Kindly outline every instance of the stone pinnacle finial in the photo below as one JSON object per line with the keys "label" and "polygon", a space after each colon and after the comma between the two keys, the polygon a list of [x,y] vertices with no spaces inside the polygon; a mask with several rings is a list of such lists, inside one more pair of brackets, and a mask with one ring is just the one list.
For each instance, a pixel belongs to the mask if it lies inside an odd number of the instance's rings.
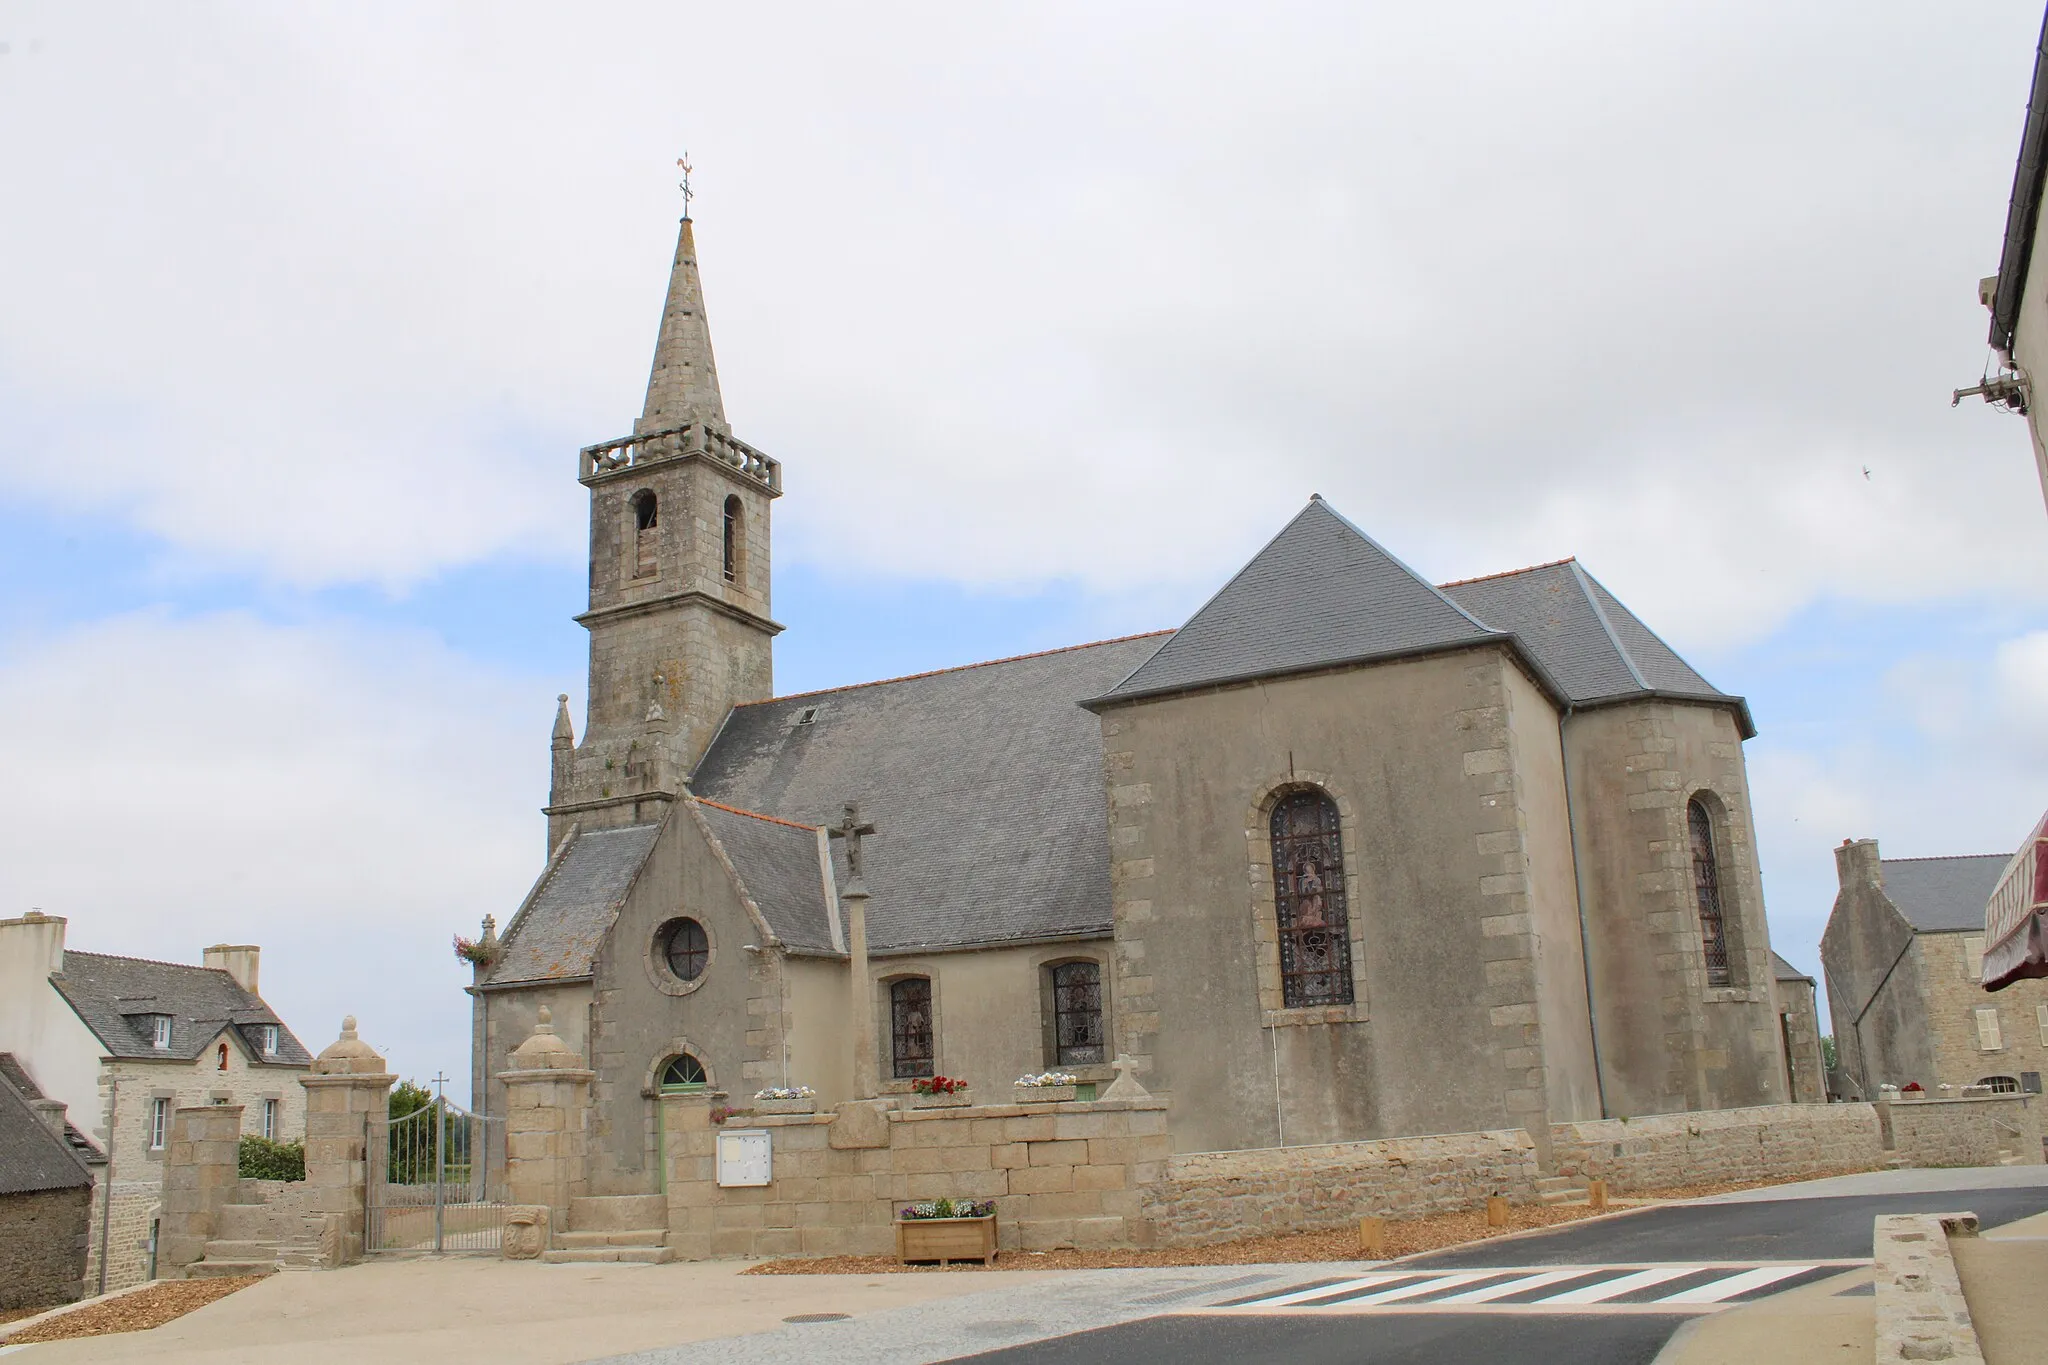
{"label": "stone pinnacle finial", "polygon": [[568,705],[569,699],[568,694],[558,694],[558,710],[553,726],[551,739],[555,747],[574,748],[574,731]]}
{"label": "stone pinnacle finial", "polygon": [[359,1038],[357,1017],[350,1015],[344,1017],[338,1039],[322,1051],[315,1060],[311,1070],[318,1075],[353,1074],[382,1074],[386,1068],[384,1059]]}
{"label": "stone pinnacle finial", "polygon": [[543,1004],[538,1008],[536,1024],[533,1032],[551,1034],[555,1032],[552,1023],[552,1011],[548,1005]]}
{"label": "stone pinnacle finial", "polygon": [[339,1037],[343,1040],[355,1040],[358,1036],[358,1022],[356,1017],[352,1015],[344,1016]]}

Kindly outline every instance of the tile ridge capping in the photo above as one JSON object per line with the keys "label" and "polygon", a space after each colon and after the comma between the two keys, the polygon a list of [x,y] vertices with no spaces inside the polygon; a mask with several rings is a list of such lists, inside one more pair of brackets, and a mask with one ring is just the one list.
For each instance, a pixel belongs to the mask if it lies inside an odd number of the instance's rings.
{"label": "tile ridge capping", "polygon": [[834,695],[867,688],[877,687],[1020,662],[1061,654],[1174,634],[1177,628],[1167,628],[1008,656],[903,675],[772,697],[760,701],[736,703],[732,711],[790,701]]}
{"label": "tile ridge capping", "polygon": [[2010,860],[2014,855],[2010,853],[1978,853],[1980,854],[1930,855],[1880,858],[1880,864],[1907,863],[1917,863],[1987,859],[1995,858]]}
{"label": "tile ridge capping", "polygon": [[722,811],[813,833],[817,833],[820,827],[808,825],[767,814],[730,805],[691,794],[690,799],[701,805],[711,807]]}
{"label": "tile ridge capping", "polygon": [[1449,581],[1436,585],[1441,589],[1448,589],[1531,573],[1546,569],[1556,568],[1575,563],[1576,555],[1570,555],[1559,559],[1507,570]]}

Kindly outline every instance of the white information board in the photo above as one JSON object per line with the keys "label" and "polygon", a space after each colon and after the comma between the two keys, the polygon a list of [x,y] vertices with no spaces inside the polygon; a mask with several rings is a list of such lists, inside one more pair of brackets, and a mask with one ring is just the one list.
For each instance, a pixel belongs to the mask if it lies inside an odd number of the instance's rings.
{"label": "white information board", "polygon": [[767,1186],[772,1181],[772,1153],[770,1132],[766,1130],[736,1130],[720,1132],[717,1138],[717,1185],[725,1187]]}

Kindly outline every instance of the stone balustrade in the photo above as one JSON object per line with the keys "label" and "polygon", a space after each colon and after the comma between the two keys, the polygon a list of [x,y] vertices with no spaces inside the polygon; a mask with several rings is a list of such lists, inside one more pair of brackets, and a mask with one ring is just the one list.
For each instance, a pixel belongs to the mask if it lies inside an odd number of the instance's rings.
{"label": "stone balustrade", "polygon": [[699,423],[687,423],[583,447],[579,452],[579,480],[587,483],[605,476],[658,461],[700,456],[718,461],[779,494],[782,488],[780,462],[722,430]]}

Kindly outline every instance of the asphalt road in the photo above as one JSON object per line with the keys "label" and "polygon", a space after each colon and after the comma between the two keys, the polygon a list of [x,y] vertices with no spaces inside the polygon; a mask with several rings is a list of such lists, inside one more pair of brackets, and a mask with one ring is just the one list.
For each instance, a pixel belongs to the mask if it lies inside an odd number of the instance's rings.
{"label": "asphalt road", "polygon": [[[959,1358],[996,1365],[1063,1365],[1111,1360],[1121,1365],[1230,1365],[1254,1359],[1304,1365],[1392,1365],[1396,1362],[1515,1362],[1519,1365],[1649,1365],[1687,1316],[1655,1309],[1589,1313],[1419,1311],[1410,1306],[1398,1313],[1264,1309],[1227,1315],[1173,1314]],[[1387,1270],[1471,1271],[1487,1268],[1859,1259],[1870,1256],[1873,1221],[1878,1214],[1972,1209],[1986,1228],[2048,1210],[2048,1187],[2032,1186],[1686,1205],[1652,1209],[1528,1237],[1405,1260]]]}

